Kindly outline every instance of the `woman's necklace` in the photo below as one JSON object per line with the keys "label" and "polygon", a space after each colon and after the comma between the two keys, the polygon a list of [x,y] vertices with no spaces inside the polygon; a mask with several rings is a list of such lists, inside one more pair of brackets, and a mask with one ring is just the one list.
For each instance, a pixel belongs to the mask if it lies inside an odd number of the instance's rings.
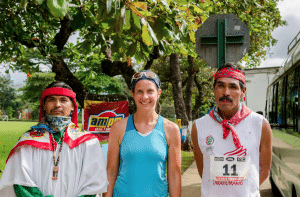
{"label": "woman's necklace", "polygon": [[54,142],[55,140],[53,134],[50,134],[52,138],[53,155],[53,160],[54,166],[53,171],[53,175],[52,179],[56,180],[58,179],[57,175],[58,177],[58,173],[59,169],[58,164],[60,157],[61,149],[62,151],[63,142],[64,134],[62,138],[61,136],[59,141],[61,141],[60,147],[59,150],[58,157],[55,163],[55,151]]}

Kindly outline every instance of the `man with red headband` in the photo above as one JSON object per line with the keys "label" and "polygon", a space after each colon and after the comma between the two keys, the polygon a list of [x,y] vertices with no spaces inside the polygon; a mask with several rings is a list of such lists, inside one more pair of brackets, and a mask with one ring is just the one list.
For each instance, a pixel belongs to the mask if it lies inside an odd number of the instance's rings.
{"label": "man with red headband", "polygon": [[106,166],[101,147],[97,138],[91,133],[81,131],[77,124],[77,112],[76,95],[68,85],[62,82],[54,82],[47,87],[41,94],[40,104],[39,123],[23,134],[8,156],[5,169],[0,181],[0,196],[4,197],[8,196],[27,197],[93,197],[99,194],[106,192],[108,183],[106,172]]}
{"label": "man with red headband", "polygon": [[245,83],[245,74],[233,64],[227,63],[218,70],[214,75],[214,82],[213,89],[216,105],[209,114],[197,120],[192,127],[191,135],[194,149],[194,154],[199,174],[202,178],[201,193],[201,197],[217,197],[221,196],[228,197],[260,197],[259,186],[268,176],[270,171],[272,150],[271,142],[272,134],[271,128],[268,122],[263,116],[251,111],[246,105],[240,102],[245,95],[246,90]]}

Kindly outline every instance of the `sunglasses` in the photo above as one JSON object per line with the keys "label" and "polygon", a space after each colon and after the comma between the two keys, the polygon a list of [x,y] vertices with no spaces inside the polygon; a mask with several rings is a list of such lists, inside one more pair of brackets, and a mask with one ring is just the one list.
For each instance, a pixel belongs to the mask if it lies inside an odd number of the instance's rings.
{"label": "sunglasses", "polygon": [[143,72],[138,72],[133,75],[132,80],[132,82],[135,78],[135,80],[138,79],[142,78],[144,76],[149,79],[154,79],[158,76],[156,74],[150,71],[141,71]]}

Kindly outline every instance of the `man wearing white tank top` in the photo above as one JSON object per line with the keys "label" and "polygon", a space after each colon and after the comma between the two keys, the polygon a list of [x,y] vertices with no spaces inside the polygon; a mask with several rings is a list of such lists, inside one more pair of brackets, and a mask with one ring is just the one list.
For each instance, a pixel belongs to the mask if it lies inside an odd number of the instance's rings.
{"label": "man wearing white tank top", "polygon": [[201,193],[201,197],[218,197],[222,196],[231,197],[260,197],[259,187],[264,181],[268,177],[271,165],[272,149],[272,131],[269,123],[263,116],[251,111],[246,105],[239,101],[245,96],[246,89],[245,84],[245,75],[238,67],[231,63],[227,63],[214,74],[214,82],[213,89],[216,105],[210,113],[196,121],[192,128],[191,134],[193,145],[194,154],[199,174],[202,178]]}

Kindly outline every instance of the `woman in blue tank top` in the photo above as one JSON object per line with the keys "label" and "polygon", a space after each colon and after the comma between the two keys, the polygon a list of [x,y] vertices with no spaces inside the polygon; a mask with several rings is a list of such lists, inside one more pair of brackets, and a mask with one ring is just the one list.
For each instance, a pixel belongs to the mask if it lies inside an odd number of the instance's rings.
{"label": "woman in blue tank top", "polygon": [[[180,134],[179,129],[176,124],[164,118],[156,113],[155,109],[156,103],[161,93],[160,85],[160,81],[157,75],[150,71],[145,70],[134,74],[131,83],[131,94],[135,101],[137,108],[136,112],[132,115],[113,124],[110,131],[108,151],[107,167],[108,179],[109,183],[108,190],[104,197],[157,197],[181,197],[181,151]],[[166,167],[168,172],[166,177]]]}

